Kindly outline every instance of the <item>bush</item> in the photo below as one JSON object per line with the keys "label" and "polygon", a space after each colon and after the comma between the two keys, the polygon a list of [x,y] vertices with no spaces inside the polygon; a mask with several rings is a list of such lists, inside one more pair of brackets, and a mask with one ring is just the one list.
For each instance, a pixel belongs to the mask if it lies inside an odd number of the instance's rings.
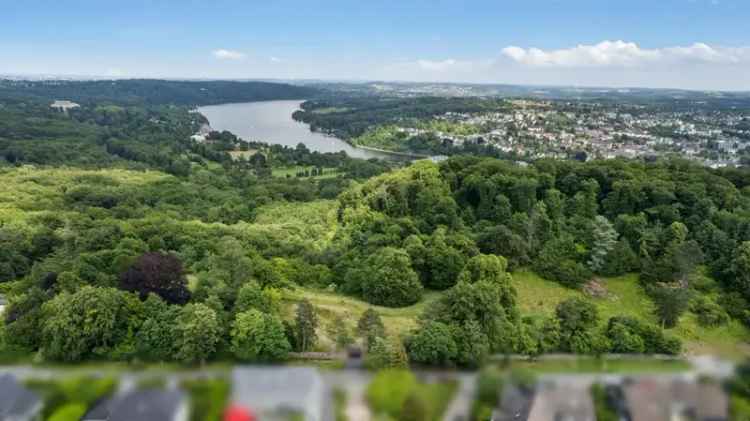
{"label": "bush", "polygon": [[620,316],[609,318],[607,329],[607,334],[612,341],[613,349],[616,352],[629,352],[626,350],[634,348],[626,346],[622,341],[623,335],[623,331],[631,336],[636,336],[640,338],[643,344],[643,352],[649,354],[664,354],[675,355],[680,353],[681,349],[681,342],[679,338],[667,336],[661,328],[655,325],[641,321],[632,317]]}
{"label": "bush", "polygon": [[431,321],[425,325],[414,335],[410,338],[408,346],[408,351],[410,359],[416,362],[433,365],[443,365],[447,364],[455,359],[458,353],[458,349],[449,326],[441,322]]}
{"label": "bush", "polygon": [[292,348],[286,338],[282,321],[277,317],[271,314],[264,314],[254,308],[245,312],[237,314],[231,330],[231,349],[237,358],[245,360],[254,360],[273,361],[285,358]]}
{"label": "bush", "polygon": [[741,321],[744,325],[750,326],[750,307],[747,300],[738,292],[730,292],[720,296],[719,303],[727,312],[731,317]]}
{"label": "bush", "polygon": [[49,421],[79,421],[86,412],[86,405],[79,403],[73,403],[62,406],[58,409],[49,417]]}
{"label": "bush", "polygon": [[697,317],[698,322],[701,326],[708,327],[714,327],[726,324],[729,320],[729,316],[725,310],[718,304],[709,298],[703,297],[699,297],[692,302],[691,310]]}
{"label": "bush", "polygon": [[608,336],[612,345],[612,352],[619,353],[631,353],[640,354],[645,352],[645,345],[642,337],[636,333],[631,331],[625,324],[615,323],[608,330]]}
{"label": "bush", "polygon": [[361,266],[351,270],[346,274],[349,282],[356,285],[364,299],[373,304],[394,307],[399,307],[411,305],[417,302],[421,299],[423,288],[416,273],[412,268],[409,255],[404,250],[385,247],[368,257]]}
{"label": "bush", "polygon": [[372,381],[366,391],[366,397],[371,408],[375,414],[385,414],[395,419],[399,418],[405,402],[418,385],[415,377],[410,371],[402,370],[384,370],[375,375]]}
{"label": "bush", "polygon": [[551,240],[546,243],[539,256],[534,262],[534,268],[537,273],[544,278],[558,282],[570,288],[577,288],[589,280],[592,275],[591,271],[584,265],[576,260],[578,252],[576,245],[571,237],[564,237]]}

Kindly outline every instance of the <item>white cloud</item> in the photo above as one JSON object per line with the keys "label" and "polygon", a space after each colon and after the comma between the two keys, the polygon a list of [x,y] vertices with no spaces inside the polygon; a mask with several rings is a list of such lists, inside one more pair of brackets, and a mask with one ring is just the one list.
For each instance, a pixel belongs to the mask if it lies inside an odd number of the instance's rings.
{"label": "white cloud", "polygon": [[652,49],[643,49],[634,42],[616,41],[604,41],[594,45],[580,45],[571,48],[552,50],[544,50],[537,48],[530,48],[526,49],[515,46],[506,47],[502,51],[503,56],[523,65],[535,67],[629,67],[680,62],[713,63],[724,63],[729,64],[746,62],[750,63],[750,47],[731,48],[712,47],[704,43],[698,43],[685,47],[680,46]]}
{"label": "white cloud", "polygon": [[245,58],[247,55],[241,52],[223,49],[218,49],[213,51],[212,50],[212,55],[218,59],[225,60],[240,60]]}
{"label": "white cloud", "polygon": [[444,71],[456,66],[458,63],[455,59],[447,59],[442,61],[422,60],[417,60],[417,65],[422,69],[432,71]]}
{"label": "white cloud", "polygon": [[278,63],[282,61],[280,58],[273,56],[268,59],[273,63]]}

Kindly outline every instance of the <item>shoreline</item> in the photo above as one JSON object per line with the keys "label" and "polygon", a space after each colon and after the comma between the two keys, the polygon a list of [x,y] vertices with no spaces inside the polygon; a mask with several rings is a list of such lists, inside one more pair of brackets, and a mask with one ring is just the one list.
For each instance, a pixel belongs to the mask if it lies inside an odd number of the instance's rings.
{"label": "shoreline", "polygon": [[419,159],[424,159],[429,158],[433,155],[427,155],[410,152],[402,152],[376,148],[367,146],[357,145],[350,142],[346,140],[343,140],[351,146],[355,148],[371,151],[394,155]]}
{"label": "shoreline", "polygon": [[[357,145],[348,140],[340,138],[330,133],[324,131],[312,130],[309,124],[303,121],[298,120],[289,115],[288,118],[298,124],[305,125],[308,132],[317,134],[322,136],[340,141],[354,149],[383,155],[385,156],[376,156],[371,158],[361,157],[358,159],[371,159],[373,158],[385,160],[411,160],[428,159],[432,155],[428,155],[408,152],[395,151],[366,146]],[[271,100],[230,103],[197,106],[190,111],[200,115],[208,122],[199,129],[197,135],[205,135],[205,129],[214,130],[209,119],[205,114],[201,112],[201,108],[222,106],[227,105],[236,105],[252,103],[258,103],[280,101],[293,101],[298,103],[295,111],[302,109],[301,105],[308,100],[302,99]],[[284,143],[273,143],[268,141],[258,140],[269,145],[282,144]],[[346,154],[352,158],[358,158],[349,153]]]}

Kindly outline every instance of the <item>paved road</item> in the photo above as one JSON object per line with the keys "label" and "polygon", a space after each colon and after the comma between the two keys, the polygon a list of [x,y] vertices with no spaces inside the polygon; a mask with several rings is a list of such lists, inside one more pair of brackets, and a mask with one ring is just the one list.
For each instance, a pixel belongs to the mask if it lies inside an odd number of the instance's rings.
{"label": "paved road", "polygon": [[373,418],[371,412],[366,402],[365,393],[367,386],[370,382],[372,377],[371,373],[363,370],[342,370],[344,371],[325,372],[323,375],[324,380],[331,390],[338,389],[345,391],[347,400],[345,412],[349,421],[369,421]]}
{"label": "paved road", "polygon": [[474,400],[476,391],[476,373],[462,373],[456,376],[459,383],[457,392],[453,400],[447,408],[443,418],[444,421],[469,420],[471,412],[472,404]]}

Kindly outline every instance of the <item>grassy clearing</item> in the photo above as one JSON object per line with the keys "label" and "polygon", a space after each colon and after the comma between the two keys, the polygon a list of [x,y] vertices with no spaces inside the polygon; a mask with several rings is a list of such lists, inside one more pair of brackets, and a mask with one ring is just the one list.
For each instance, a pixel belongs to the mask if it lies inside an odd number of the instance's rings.
{"label": "grassy clearing", "polygon": [[[518,294],[518,301],[522,314],[553,316],[556,307],[560,302],[572,297],[581,297],[593,300],[598,308],[602,325],[612,316],[627,315],[652,323],[658,323],[654,314],[654,304],[639,285],[635,274],[600,280],[610,293],[606,298],[592,298],[580,291],[569,289],[554,282],[545,280],[528,270],[518,270],[513,275],[513,282]],[[421,302],[409,307],[395,309],[370,305],[364,301],[334,293],[303,288],[285,292],[284,300],[288,317],[293,317],[294,305],[305,297],[318,309],[320,318],[319,341],[319,350],[326,351],[333,348],[333,340],[326,334],[326,328],[337,315],[342,317],[351,329],[355,328],[358,318],[367,308],[372,307],[380,313],[389,335],[403,336],[416,327],[418,317],[427,305],[439,297],[440,292],[427,292]],[[724,326],[709,328],[699,326],[693,314],[687,313],[676,327],[667,331],[683,340],[685,355],[711,354],[735,360],[750,356],[750,331],[735,320]],[[630,371],[644,364],[628,360],[608,363],[608,369],[616,369],[621,365],[623,371]],[[571,362],[555,362],[564,366],[565,370],[575,369]],[[588,370],[594,362],[584,362],[582,367]],[[659,367],[664,362],[654,361]]]}
{"label": "grassy clearing", "polygon": [[[654,304],[639,284],[637,275],[633,274],[612,278],[603,278],[602,283],[608,290],[609,296],[602,298],[591,298],[580,291],[569,289],[551,281],[545,280],[529,270],[520,270],[513,273],[513,281],[518,293],[518,302],[523,314],[552,316],[558,303],[572,297],[583,297],[594,301],[598,309],[603,324],[611,317],[619,315],[628,315],[652,323],[658,322],[654,314]],[[711,354],[732,359],[740,359],[750,355],[750,331],[735,320],[726,325],[713,328],[707,328],[699,326],[693,314],[687,312],[676,327],[667,331],[683,340],[684,350],[687,355]]]}
{"label": "grassy clearing", "polygon": [[333,200],[319,200],[314,202],[298,203],[277,202],[259,208],[254,223],[246,228],[264,231],[279,231],[290,237],[298,236],[300,241],[313,243],[313,246],[318,248],[328,244],[334,236],[338,225],[336,217],[337,202]]}
{"label": "grassy clearing", "polygon": [[326,332],[326,327],[331,324],[336,315],[342,317],[352,331],[356,328],[357,321],[363,312],[369,308],[373,308],[380,314],[388,334],[394,336],[403,336],[416,327],[417,318],[428,304],[438,298],[441,293],[433,292],[427,292],[419,303],[408,307],[398,308],[390,308],[371,305],[363,301],[335,293],[303,288],[298,288],[294,290],[285,291],[283,297],[287,317],[293,317],[295,304],[303,299],[307,299],[314,305],[318,312],[319,322],[319,349],[326,351],[333,347],[333,341]]}
{"label": "grassy clearing", "polygon": [[691,312],[681,318],[680,322],[675,328],[668,330],[683,340],[685,352],[690,355],[711,354],[738,361],[746,359],[750,354],[750,331],[737,320],[731,320],[727,325],[711,328],[701,327]]}
{"label": "grassy clearing", "polygon": [[253,149],[251,149],[244,151],[240,150],[230,151],[229,154],[232,158],[234,160],[238,160],[242,158],[244,159],[248,159],[252,156],[256,154],[258,151]]}
{"label": "grassy clearing", "polygon": [[[638,284],[637,275],[632,274],[614,278],[603,278],[602,282],[609,292],[609,296],[602,298],[594,298],[601,318],[605,320],[616,315],[627,315],[654,322],[653,315],[654,304]],[[519,306],[524,314],[553,316],[556,306],[561,302],[572,297],[591,298],[581,291],[571,289],[554,282],[546,280],[527,270],[520,270],[513,273],[513,282],[518,294]]]}

